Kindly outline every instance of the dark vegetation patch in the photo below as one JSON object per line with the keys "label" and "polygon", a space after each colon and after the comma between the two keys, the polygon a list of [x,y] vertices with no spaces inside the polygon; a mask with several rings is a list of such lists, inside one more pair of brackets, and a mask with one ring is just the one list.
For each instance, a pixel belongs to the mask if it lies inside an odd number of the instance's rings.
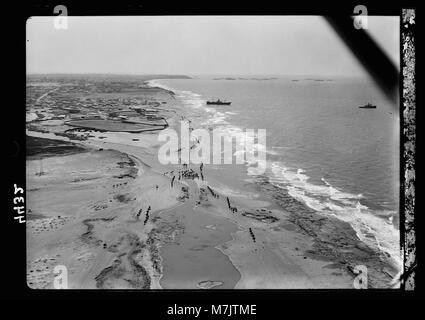
{"label": "dark vegetation patch", "polygon": [[114,198],[115,199],[120,202],[127,203],[132,200],[132,199],[129,194],[118,194],[120,195],[115,195]]}
{"label": "dark vegetation patch", "polygon": [[41,138],[36,137],[26,136],[26,152],[27,158],[36,157],[49,157],[61,155],[67,155],[85,152],[87,152],[87,149],[70,142],[51,139]]}

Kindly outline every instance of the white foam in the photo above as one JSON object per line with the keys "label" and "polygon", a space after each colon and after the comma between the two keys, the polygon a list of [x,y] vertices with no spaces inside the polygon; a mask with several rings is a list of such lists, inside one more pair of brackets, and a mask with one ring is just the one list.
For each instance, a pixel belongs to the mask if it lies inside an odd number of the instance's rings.
{"label": "white foam", "polygon": [[363,194],[354,194],[341,191],[336,188],[323,178],[324,185],[316,185],[309,182],[309,178],[302,169],[295,170],[284,167],[281,163],[272,163],[271,170],[273,174],[270,179],[272,184],[287,190],[290,196],[300,201],[319,213],[325,215],[331,215],[350,224],[356,232],[360,240],[371,247],[382,251],[386,253],[392,258],[392,262],[399,268],[401,265],[401,259],[399,241],[400,233],[388,219],[383,219],[379,216],[387,216],[396,214],[392,211],[382,212],[375,212],[359,202]]}
{"label": "white foam", "polygon": [[166,90],[173,91],[174,91],[173,89],[164,85],[160,83],[158,79],[155,79],[147,81],[148,85],[152,87],[158,87]]}
{"label": "white foam", "polygon": [[[371,246],[389,254],[397,266],[401,266],[401,259],[399,245],[399,231],[391,224],[389,219],[381,219],[382,212],[378,214],[361,204],[359,200],[363,198],[363,194],[356,194],[340,191],[322,177],[323,185],[314,184],[309,182],[309,177],[303,169],[290,169],[279,163],[271,163],[271,169],[270,180],[274,185],[287,190],[290,196],[304,203],[309,207],[323,215],[331,215],[350,224],[356,232],[360,240]],[[232,139],[232,136],[238,136],[237,141],[241,144],[245,143],[245,135],[243,130],[239,127],[231,125],[226,121],[227,115],[235,114],[229,111],[220,112],[210,106],[206,107],[206,102],[201,95],[188,91],[176,90],[163,85],[157,81],[149,81],[151,85],[174,91],[177,97],[188,107],[205,111],[208,117],[201,125],[211,125],[220,130],[227,139]],[[252,177],[263,173],[253,166],[257,163],[248,163],[247,173]],[[225,186],[216,189],[220,192],[234,196],[243,196]],[[253,145],[252,150],[236,151],[234,156],[244,152],[253,152],[258,148],[263,151],[267,148],[261,145]],[[273,150],[267,150],[267,154],[278,154]],[[285,149],[285,147],[273,147],[273,149]],[[396,213],[387,212],[388,217]]]}
{"label": "white foam", "polygon": [[230,197],[235,197],[242,198],[253,199],[258,197],[258,195],[244,192],[233,189],[225,185],[216,185],[216,184],[211,186],[213,190],[214,190],[219,193]]}

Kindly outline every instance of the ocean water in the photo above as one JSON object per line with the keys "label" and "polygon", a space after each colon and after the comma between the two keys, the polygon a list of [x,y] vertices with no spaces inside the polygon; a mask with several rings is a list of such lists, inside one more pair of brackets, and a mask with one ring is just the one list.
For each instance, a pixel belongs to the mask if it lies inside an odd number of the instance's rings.
{"label": "ocean water", "polygon": [[[194,123],[193,127],[217,128],[225,132],[241,132],[245,129],[266,129],[267,168],[265,174],[269,182],[287,192],[293,197],[323,215],[331,215],[351,224],[360,239],[371,246],[388,253],[396,263],[400,264],[399,237],[399,115],[398,106],[387,100],[371,80],[367,78],[337,78],[327,79],[291,77],[279,77],[267,80],[249,80],[245,79],[227,80],[204,76],[191,79],[153,80],[150,84],[173,90]],[[208,106],[206,100],[219,99],[232,101],[231,106]],[[255,170],[246,163],[246,175],[252,179],[256,178]],[[377,104],[377,109],[359,109],[358,106],[370,102]]]}

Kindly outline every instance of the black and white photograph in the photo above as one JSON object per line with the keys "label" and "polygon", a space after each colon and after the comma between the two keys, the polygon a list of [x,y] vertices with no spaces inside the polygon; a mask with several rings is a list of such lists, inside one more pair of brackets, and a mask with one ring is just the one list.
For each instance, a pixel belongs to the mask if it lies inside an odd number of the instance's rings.
{"label": "black and white photograph", "polygon": [[[415,290],[416,255],[414,222],[415,200],[415,61],[412,31],[416,18],[414,9],[401,9],[397,14],[368,13],[368,7],[359,3],[345,16],[314,14],[204,14],[200,15],[144,14],[74,14],[72,5],[54,5],[45,10],[49,15],[30,14],[25,21],[25,105],[15,106],[25,113],[22,151],[24,183],[15,182],[10,185],[13,212],[8,219],[25,232],[25,273],[21,276],[31,294],[63,292],[185,292],[196,291],[249,292],[257,290],[364,292],[375,289],[402,292]],[[162,313],[199,317],[202,311],[181,309],[177,304]],[[253,306],[246,312],[256,314]]]}

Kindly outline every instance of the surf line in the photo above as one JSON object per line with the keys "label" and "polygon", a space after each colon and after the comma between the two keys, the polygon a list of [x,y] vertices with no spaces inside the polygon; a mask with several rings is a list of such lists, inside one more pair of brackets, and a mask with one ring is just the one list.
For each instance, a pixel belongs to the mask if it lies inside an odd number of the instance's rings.
{"label": "surf line", "polygon": [[[236,164],[248,164],[253,165],[257,164],[256,170],[256,174],[263,174],[266,169],[266,129],[257,129],[256,133],[254,129],[246,129],[241,132],[228,133],[216,128],[212,129],[212,140],[210,134],[210,130],[200,128],[192,129],[187,121],[181,121],[180,139],[176,130],[169,128],[161,131],[158,136],[158,141],[165,142],[158,150],[158,160],[162,165],[173,164],[191,163],[197,165],[202,164],[232,164],[235,156]],[[236,152],[233,152],[233,143],[234,139]],[[191,142],[196,143],[190,146]]]}

